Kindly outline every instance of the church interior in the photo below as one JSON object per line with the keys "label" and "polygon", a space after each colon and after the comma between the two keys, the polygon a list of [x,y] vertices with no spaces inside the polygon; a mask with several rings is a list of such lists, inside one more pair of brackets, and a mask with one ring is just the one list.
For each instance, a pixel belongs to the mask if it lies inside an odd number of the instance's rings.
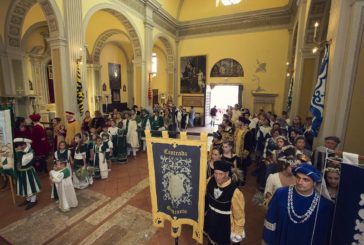
{"label": "church interior", "polygon": [[[194,105],[198,119],[197,126],[186,131],[213,133],[213,128],[209,127],[209,112],[215,103],[223,103],[232,93],[228,92],[214,93],[214,88],[232,86],[236,91],[236,102],[256,114],[262,109],[280,115],[288,109],[290,117],[298,116],[305,118],[311,115],[309,109],[320,71],[320,64],[327,44],[329,55],[322,124],[314,145],[321,145],[327,135],[335,135],[341,139],[340,149],[364,155],[361,139],[364,134],[364,117],[361,107],[364,103],[364,1],[357,0],[138,0],[1,0],[0,5],[0,104],[12,106],[15,116],[27,117],[35,112],[40,114],[42,123],[47,126],[55,116],[65,119],[66,111],[74,112],[76,120],[82,120],[84,111],[108,113],[115,109],[121,111],[134,105],[151,111],[155,104],[171,104],[189,109]],[[67,213],[60,212],[50,198],[51,188],[47,174],[40,175],[42,190],[38,198],[38,205],[27,211],[14,206],[9,188],[0,192],[0,236],[12,244],[174,244],[168,221],[161,230],[152,226],[151,201],[149,188],[147,156],[146,152],[138,152],[137,159],[129,158],[126,164],[113,164],[109,179],[96,181],[90,188],[76,191],[80,206]],[[243,188],[246,206],[246,238],[243,244],[260,244],[265,208],[252,202],[256,192],[255,177],[248,175],[247,183]],[[179,244],[194,244],[191,227],[183,226]],[[187,80],[189,69],[196,73],[196,80]]]}

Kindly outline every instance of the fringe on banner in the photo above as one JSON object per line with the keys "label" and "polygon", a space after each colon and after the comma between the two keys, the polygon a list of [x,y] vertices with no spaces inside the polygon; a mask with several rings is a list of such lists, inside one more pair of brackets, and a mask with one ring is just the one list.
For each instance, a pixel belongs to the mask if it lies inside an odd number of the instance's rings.
{"label": "fringe on banner", "polygon": [[85,96],[82,90],[82,85],[81,81],[80,68],[78,63],[77,66],[77,102],[81,116],[83,114],[84,110],[84,100]]}

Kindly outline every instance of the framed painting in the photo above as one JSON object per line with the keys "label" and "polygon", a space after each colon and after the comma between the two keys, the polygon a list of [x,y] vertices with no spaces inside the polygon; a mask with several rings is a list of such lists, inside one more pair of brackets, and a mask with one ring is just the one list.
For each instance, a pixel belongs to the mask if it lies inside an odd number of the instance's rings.
{"label": "framed painting", "polygon": [[199,107],[204,107],[204,96],[183,96],[182,99],[182,106],[185,107],[192,107],[190,106]]}
{"label": "framed painting", "polygon": [[109,84],[111,90],[116,89],[120,90],[121,88],[121,66],[120,64],[108,63]]}
{"label": "framed painting", "polygon": [[210,77],[244,77],[244,72],[242,67],[240,63],[235,60],[230,58],[226,58],[221,60],[216,63],[215,64],[212,69],[210,75]]}
{"label": "framed painting", "polygon": [[187,57],[181,57],[180,63],[181,67],[180,92],[181,93],[204,93],[206,85],[206,56],[189,56]]}

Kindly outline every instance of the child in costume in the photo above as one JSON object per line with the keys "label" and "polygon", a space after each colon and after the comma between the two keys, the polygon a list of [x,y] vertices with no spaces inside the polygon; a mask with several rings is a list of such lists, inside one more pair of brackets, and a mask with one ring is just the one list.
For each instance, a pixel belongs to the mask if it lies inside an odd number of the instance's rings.
{"label": "child in costume", "polygon": [[65,212],[70,211],[70,208],[73,208],[78,206],[78,202],[72,181],[71,174],[67,166],[67,161],[62,160],[62,161],[57,160],[59,161],[56,161],[56,170],[54,170],[50,171],[50,178],[53,183],[54,183],[57,190],[58,195],[59,199],[59,207],[61,211]]}
{"label": "child in costume", "polygon": [[75,144],[74,159],[74,170],[73,177],[74,187],[77,189],[83,189],[87,187],[88,187],[88,185],[93,183],[92,175],[90,175],[87,168],[86,157],[86,150],[82,143],[81,133],[80,135],[79,133],[75,135],[74,139],[76,146]]}
{"label": "child in costume", "polygon": [[108,170],[107,163],[105,157],[106,150],[106,146],[103,142],[102,138],[99,136],[96,137],[96,142],[94,146],[94,159],[95,173],[95,177],[103,179],[108,178]]}
{"label": "child in costume", "polygon": [[71,164],[73,164],[73,161],[71,155],[71,151],[68,149],[65,141],[60,141],[58,145],[58,150],[54,152],[54,157],[55,161],[62,161],[66,162],[66,165],[70,172],[72,177],[72,171]]}
{"label": "child in costume", "polygon": [[35,155],[30,145],[32,141],[28,139],[22,138],[14,138],[15,154],[16,175],[17,183],[17,195],[27,198],[21,203],[17,206],[26,206],[25,210],[33,208],[37,203],[37,193],[41,191],[41,186],[40,181],[33,166],[35,159]]}
{"label": "child in costume", "polygon": [[113,144],[111,140],[110,139],[110,135],[107,133],[105,133],[101,135],[102,139],[102,143],[105,150],[105,159],[107,163],[108,167],[108,171],[111,171],[111,161],[110,159],[113,153]]}

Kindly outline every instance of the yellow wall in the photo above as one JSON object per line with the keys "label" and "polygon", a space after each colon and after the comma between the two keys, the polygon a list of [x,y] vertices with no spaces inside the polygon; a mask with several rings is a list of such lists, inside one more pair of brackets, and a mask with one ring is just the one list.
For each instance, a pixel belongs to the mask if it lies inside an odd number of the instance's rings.
{"label": "yellow wall", "polygon": [[[276,97],[275,112],[281,112],[283,105],[286,68],[286,62],[288,49],[289,35],[287,30],[282,29],[280,30],[264,31],[252,33],[246,33],[207,37],[183,40],[181,40],[179,48],[180,52],[180,56],[184,56],[207,55],[207,66],[206,75],[207,83],[222,84],[244,84],[243,100],[245,106],[251,109],[253,108],[253,98],[251,91],[257,89],[257,82],[252,82],[252,78],[256,70],[257,60],[267,63],[266,69],[267,73],[258,73],[257,75],[261,78],[261,82],[260,86],[268,92],[274,92],[280,94]],[[242,65],[245,74],[243,78],[210,78],[210,71],[215,63],[224,58],[232,58],[238,61]],[[179,65],[178,82],[180,78],[180,63]],[[178,104],[181,104],[181,94],[178,100]],[[183,94],[186,95],[194,95],[192,94]]]}
{"label": "yellow wall", "polygon": [[48,30],[48,27],[40,27],[42,28],[38,28],[31,33],[25,41],[24,46],[24,51],[27,53],[31,51],[33,47],[38,46],[43,46],[45,49],[44,44],[44,39],[42,35],[40,33]]}
{"label": "yellow wall", "polygon": [[[311,101],[314,83],[315,79],[314,74],[316,63],[314,58],[308,58],[304,60],[302,75],[302,85],[300,93],[299,108],[298,115],[302,117],[303,119],[308,116],[310,115],[309,109]],[[291,115],[294,116],[296,115]]]}
{"label": "yellow wall", "polygon": [[343,145],[343,149],[348,152],[358,153],[356,154],[364,155],[364,149],[362,139],[364,135],[364,114],[363,114],[364,96],[363,94],[364,88],[364,36],[363,34],[361,45],[355,81],[353,91],[350,110],[348,119],[346,132],[345,141]]}
{"label": "yellow wall", "polygon": [[172,17],[177,18],[178,7],[180,2],[180,1],[184,1],[182,0],[157,0],[161,5],[163,9],[167,11]]}
{"label": "yellow wall", "polygon": [[206,18],[215,16],[219,16],[244,12],[254,11],[285,6],[288,4],[288,0],[252,0],[246,1],[242,0],[238,5],[223,6],[220,2],[220,6],[216,7],[216,0],[185,0],[182,6],[179,20],[184,21]]}
{"label": "yellow wall", "polygon": [[91,17],[89,22],[88,23],[86,31],[86,42],[88,46],[88,49],[91,53],[94,47],[96,41],[100,34],[107,30],[112,29],[119,29],[125,32],[126,32],[125,28],[118,19],[113,16],[110,14],[103,11],[98,11]]}
{"label": "yellow wall", "polygon": [[[6,21],[8,9],[10,5],[11,2],[14,2],[11,0],[1,0],[0,3],[0,36],[5,37],[6,37],[5,32],[5,24],[4,24]],[[4,42],[6,41],[5,39]]]}
{"label": "yellow wall", "polygon": [[[121,82],[122,88],[126,84],[127,91],[129,91],[127,80],[127,62],[121,50],[116,46],[112,44],[107,44],[102,50],[100,57],[100,63],[102,67],[101,70],[101,89],[104,82],[107,86],[107,90],[106,94],[110,95],[109,100],[109,104],[111,101],[111,96],[109,84],[108,63],[122,64],[121,65]],[[121,88],[120,94],[121,98],[121,102],[127,102],[128,100],[128,94],[127,92],[123,92]]]}
{"label": "yellow wall", "polygon": [[167,91],[168,89],[167,83],[172,83],[172,81],[169,81],[167,70],[167,58],[165,54],[162,50],[162,49],[157,46],[154,46],[153,51],[157,56],[157,74],[156,76],[152,78],[152,89],[158,89],[158,95],[164,94],[167,95],[169,91]]}
{"label": "yellow wall", "polygon": [[23,25],[22,28],[22,32],[21,36],[23,37],[23,36],[28,28],[37,22],[46,21],[46,19],[40,6],[39,3],[35,3],[30,9],[26,15],[26,16],[24,19]]}

